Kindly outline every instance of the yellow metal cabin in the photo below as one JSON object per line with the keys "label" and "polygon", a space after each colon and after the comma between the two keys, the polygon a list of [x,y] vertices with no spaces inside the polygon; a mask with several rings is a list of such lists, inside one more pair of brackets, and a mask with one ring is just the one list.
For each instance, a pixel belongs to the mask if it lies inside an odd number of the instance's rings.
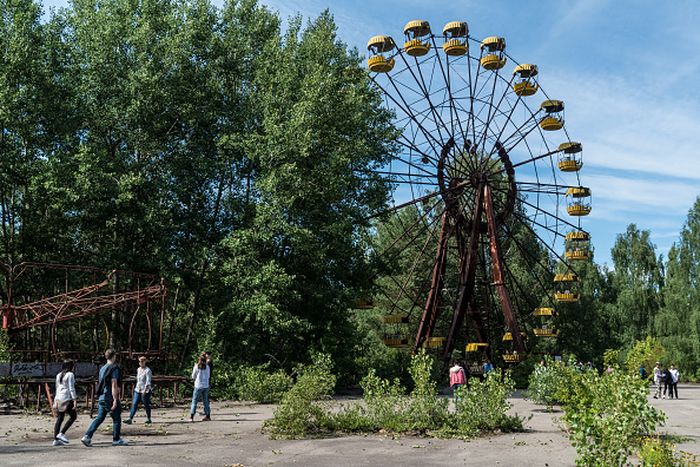
{"label": "yellow metal cabin", "polygon": [[558,162],[559,169],[564,172],[577,172],[583,167],[582,154],[582,145],[578,142],[570,142],[561,143],[558,148],[560,152]]}
{"label": "yellow metal cabin", "polygon": [[468,34],[468,26],[466,22],[454,21],[446,24],[443,29],[443,33],[445,40],[443,47],[445,54],[452,56],[460,56],[465,55],[468,51],[468,44],[467,40]]}
{"label": "yellow metal cabin", "polygon": [[531,64],[521,64],[516,66],[512,75],[516,76],[516,81],[513,85],[513,89],[516,95],[521,96],[530,96],[536,93],[539,88],[534,78],[538,73],[537,65]]}
{"label": "yellow metal cabin", "polygon": [[378,73],[386,73],[392,70],[395,64],[395,60],[387,56],[395,47],[394,41],[391,37],[383,35],[378,35],[373,37],[368,41],[367,48],[370,53],[370,57],[368,59],[368,67],[370,71]]}
{"label": "yellow metal cabin", "polygon": [[563,101],[557,100],[545,100],[540,106],[546,115],[540,120],[539,124],[543,131],[553,131],[560,130],[564,125],[564,105]]}
{"label": "yellow metal cabin", "polygon": [[431,29],[428,21],[422,20],[414,20],[409,22],[408,22],[404,28],[404,33],[406,37],[406,41],[404,45],[404,51],[409,55],[416,57],[418,57],[426,55],[430,49],[430,44],[429,37],[431,33]]}
{"label": "yellow metal cabin", "polygon": [[491,36],[484,39],[481,44],[482,55],[480,61],[482,67],[488,70],[497,70],[505,66],[506,62],[505,52],[506,42],[504,38],[496,36]]}

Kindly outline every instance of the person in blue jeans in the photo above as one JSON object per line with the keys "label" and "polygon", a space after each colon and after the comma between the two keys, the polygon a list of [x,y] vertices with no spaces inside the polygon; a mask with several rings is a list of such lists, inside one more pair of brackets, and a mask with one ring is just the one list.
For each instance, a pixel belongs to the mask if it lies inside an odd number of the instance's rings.
{"label": "person in blue jeans", "polygon": [[199,399],[201,398],[203,402],[205,416],[201,421],[210,421],[209,389],[209,385],[211,370],[207,363],[207,358],[205,354],[201,354],[193,369],[192,378],[194,381],[194,387],[190,415],[190,421],[194,422],[194,417]]}
{"label": "person in blue jeans", "polygon": [[91,424],[81,441],[85,446],[90,447],[92,442],[92,437],[109,413],[113,421],[113,446],[124,446],[129,443],[120,437],[121,423],[121,410],[119,389],[122,376],[121,371],[116,363],[117,355],[113,349],[109,349],[105,351],[105,357],[108,361],[100,370],[97,391],[95,392],[99,395],[98,402],[98,414]]}
{"label": "person in blue jeans", "polygon": [[139,358],[139,367],[137,371],[136,384],[135,383],[131,408],[129,418],[123,422],[127,424],[132,424],[133,419],[138,408],[140,402],[143,402],[147,418],[145,425],[151,425],[151,407],[150,402],[152,390],[152,372],[150,368],[146,366],[147,359],[144,355]]}

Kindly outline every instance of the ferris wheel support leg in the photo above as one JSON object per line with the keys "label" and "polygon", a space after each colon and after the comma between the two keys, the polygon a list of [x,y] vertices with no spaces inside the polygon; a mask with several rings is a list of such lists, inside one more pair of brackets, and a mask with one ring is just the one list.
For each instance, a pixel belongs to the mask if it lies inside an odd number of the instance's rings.
{"label": "ferris wheel support leg", "polygon": [[470,303],[473,307],[473,300],[478,252],[477,250],[480,233],[479,232],[483,210],[482,190],[478,190],[477,193],[472,224],[470,230],[466,254],[463,254],[460,266],[460,289],[458,299],[454,309],[453,318],[447,339],[445,345],[443,356],[443,362],[447,363],[451,357],[457,335],[461,328],[465,315]]}
{"label": "ferris wheel support leg", "polygon": [[415,354],[429,337],[435,325],[439,311],[440,297],[441,292],[444,286],[444,278],[447,260],[447,246],[450,234],[450,227],[448,223],[447,209],[442,215],[438,244],[438,247],[432,275],[431,285],[414,343],[413,353]]}
{"label": "ferris wheel support leg", "polygon": [[493,206],[493,202],[490,187],[486,184],[483,189],[484,199],[484,206],[486,213],[493,273],[494,284],[497,290],[502,309],[506,323],[512,334],[514,347],[519,352],[525,352],[525,347],[517,321],[514,315],[508,291],[503,278],[503,265],[497,238],[497,233],[495,216]]}

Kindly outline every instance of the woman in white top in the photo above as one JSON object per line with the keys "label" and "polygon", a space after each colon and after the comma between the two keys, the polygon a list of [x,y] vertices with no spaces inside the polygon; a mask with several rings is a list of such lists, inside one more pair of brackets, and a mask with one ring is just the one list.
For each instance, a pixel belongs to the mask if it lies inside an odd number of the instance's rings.
{"label": "woman in white top", "polygon": [[[63,363],[62,370],[56,377],[55,389],[54,408],[56,411],[56,420],[54,428],[54,437],[53,446],[61,446],[70,442],[65,435],[66,432],[77,418],[76,406],[77,408],[77,398],[75,388],[74,361],[67,361]],[[61,428],[66,412],[70,416],[61,430]]]}
{"label": "woman in white top", "polygon": [[131,424],[140,402],[143,402],[147,417],[145,424],[151,424],[151,409],[150,400],[152,392],[152,372],[150,368],[146,366],[147,360],[145,356],[141,356],[139,359],[139,367],[137,371],[136,383],[134,387],[131,409],[129,417],[125,422],[127,424]]}
{"label": "woman in white top", "polygon": [[207,364],[207,358],[205,354],[201,354],[192,371],[192,378],[194,381],[194,388],[191,407],[190,421],[193,422],[196,411],[197,404],[200,398],[203,400],[205,417],[201,421],[210,421],[209,388],[209,383],[211,372],[210,368]]}

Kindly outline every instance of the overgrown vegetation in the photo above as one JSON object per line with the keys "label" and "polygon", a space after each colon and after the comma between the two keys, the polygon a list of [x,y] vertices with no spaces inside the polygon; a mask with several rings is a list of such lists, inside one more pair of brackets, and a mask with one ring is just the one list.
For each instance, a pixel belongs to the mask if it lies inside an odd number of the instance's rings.
{"label": "overgrown vegetation", "polygon": [[325,359],[305,369],[295,386],[285,395],[280,406],[266,426],[272,436],[298,438],[324,432],[386,432],[421,434],[433,436],[469,438],[484,432],[522,430],[522,418],[506,414],[510,406],[507,399],[514,389],[514,384],[509,375],[496,371],[491,372],[483,382],[473,379],[471,388],[461,388],[455,400],[455,411],[449,410],[449,399],[439,396],[436,382],[431,377],[433,361],[428,355],[422,353],[412,357],[410,371],[414,387],[409,393],[396,378],[392,381],[377,376],[373,370],[362,380],[363,398],[361,402],[351,403],[337,411],[323,402],[332,388],[333,377]]}
{"label": "overgrown vegetation", "polygon": [[[666,455],[672,456],[667,445],[654,438],[649,438],[665,420],[665,415],[648,403],[649,382],[640,378],[637,370],[640,361],[646,361],[655,353],[664,351],[652,340],[647,339],[636,343],[627,358],[628,366],[618,364],[622,352],[613,350],[605,352],[606,371],[601,375],[594,369],[577,366],[574,356],[565,362],[546,360],[543,365],[538,365],[530,378],[529,396],[537,402],[549,405],[560,404],[564,411],[563,417],[570,439],[577,452],[577,465],[596,466],[624,465],[632,453],[639,452],[640,458],[661,460]],[[676,465],[653,462],[647,465]]]}

